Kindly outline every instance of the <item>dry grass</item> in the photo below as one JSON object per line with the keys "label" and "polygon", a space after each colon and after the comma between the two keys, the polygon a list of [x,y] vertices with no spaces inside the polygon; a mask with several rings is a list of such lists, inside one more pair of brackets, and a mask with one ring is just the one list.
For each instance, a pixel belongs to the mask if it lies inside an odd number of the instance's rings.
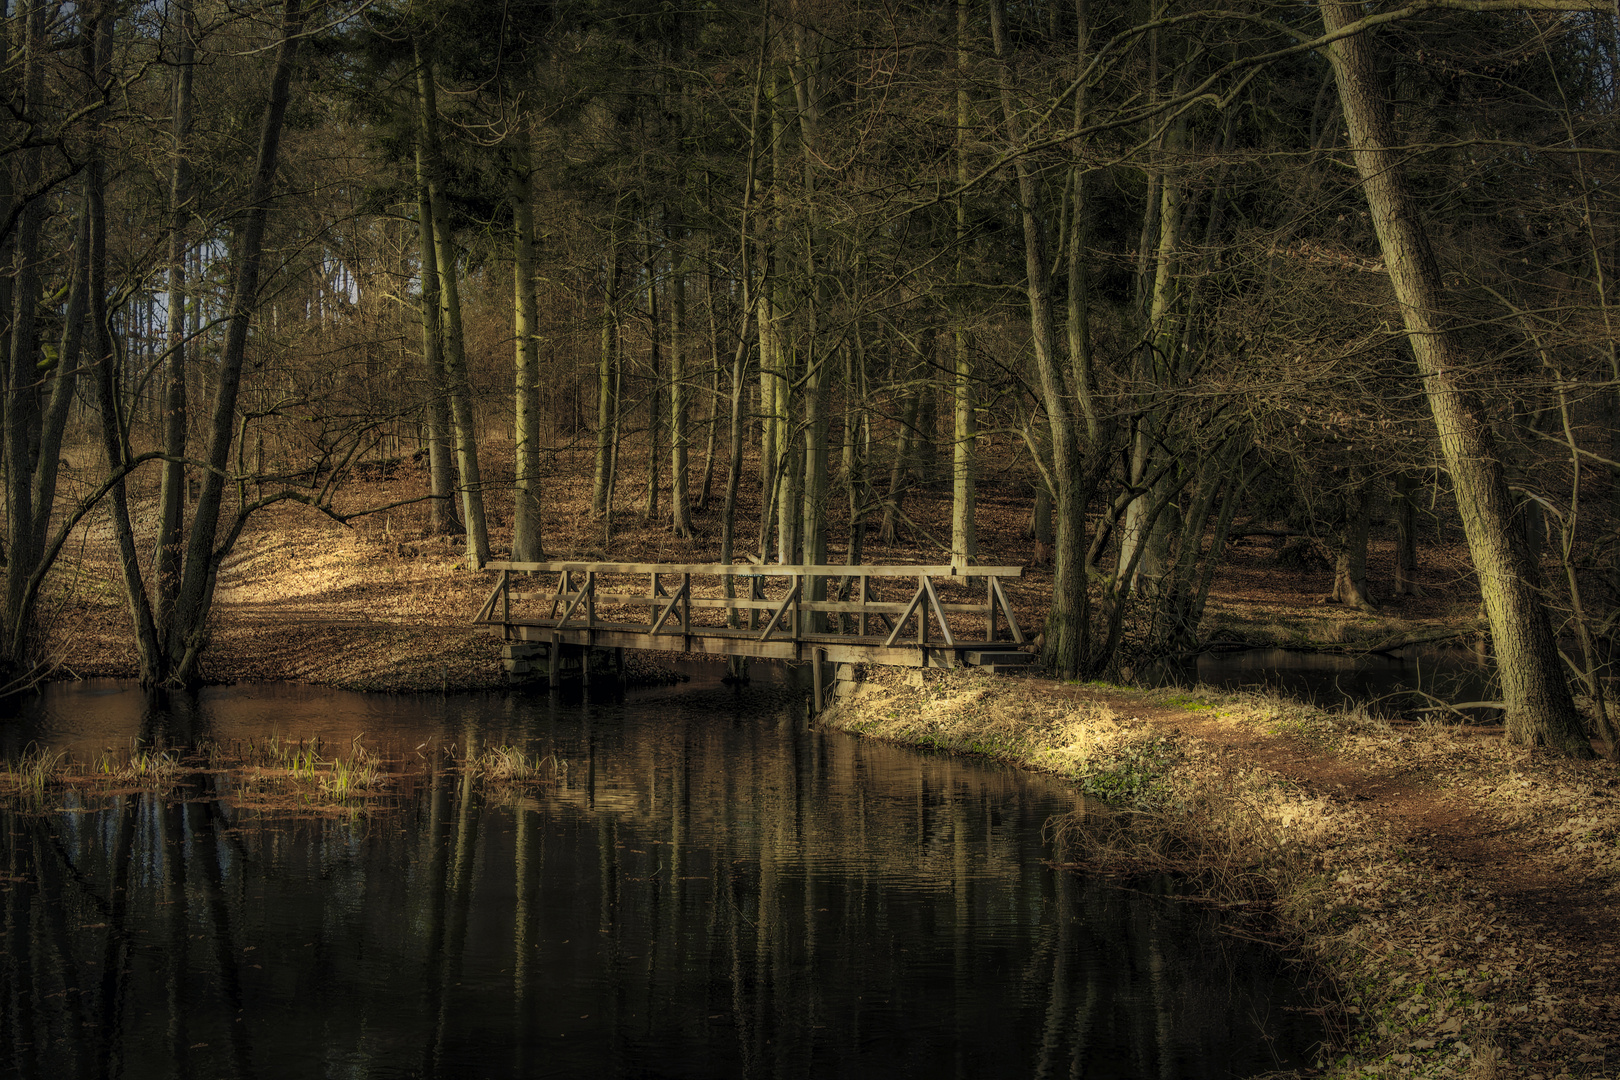
{"label": "dry grass", "polygon": [[561,767],[555,756],[533,757],[525,755],[520,749],[510,746],[499,746],[484,751],[469,759],[465,767],[483,780],[495,784],[529,785],[554,782],[560,777]]}

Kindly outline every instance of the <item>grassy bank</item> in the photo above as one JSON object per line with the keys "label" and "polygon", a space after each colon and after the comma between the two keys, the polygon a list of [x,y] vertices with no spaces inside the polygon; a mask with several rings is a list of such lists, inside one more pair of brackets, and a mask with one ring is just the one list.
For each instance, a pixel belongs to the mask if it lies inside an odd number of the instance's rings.
{"label": "grassy bank", "polygon": [[[1320,1057],[1326,1076],[1595,1077],[1616,1075],[1614,968],[1579,938],[1598,929],[1605,944],[1613,940],[1612,895],[1620,878],[1620,801],[1610,794],[1620,775],[1612,763],[1572,765],[1532,757],[1475,728],[1392,724],[1357,713],[1328,714],[1298,703],[1250,695],[1131,690],[996,678],[966,671],[912,675],[877,670],[827,714],[826,724],[851,733],[946,751],[981,755],[1060,776],[1093,798],[1091,809],[1059,823],[1089,869],[1118,873],[1170,870],[1193,877],[1210,899],[1264,912],[1266,934],[1311,963],[1334,1037]],[[1589,907],[1598,928],[1541,918],[1526,882],[1550,889],[1570,917]]]}

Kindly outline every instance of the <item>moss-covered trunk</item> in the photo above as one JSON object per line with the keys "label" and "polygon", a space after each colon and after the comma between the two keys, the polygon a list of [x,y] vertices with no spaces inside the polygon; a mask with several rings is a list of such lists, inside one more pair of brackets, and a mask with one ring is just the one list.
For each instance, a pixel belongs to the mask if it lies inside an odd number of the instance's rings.
{"label": "moss-covered trunk", "polygon": [[[1593,753],[1563,674],[1554,636],[1538,588],[1539,575],[1512,520],[1512,503],[1482,398],[1470,383],[1471,364],[1444,306],[1440,272],[1408,181],[1369,38],[1365,33],[1342,38],[1329,48],[1342,108],[1350,132],[1351,148],[1436,425],[1489,620],[1506,707],[1506,732],[1509,742],[1551,748],[1582,758]],[[1329,33],[1353,22],[1362,12],[1356,5],[1329,0],[1320,6]]]}

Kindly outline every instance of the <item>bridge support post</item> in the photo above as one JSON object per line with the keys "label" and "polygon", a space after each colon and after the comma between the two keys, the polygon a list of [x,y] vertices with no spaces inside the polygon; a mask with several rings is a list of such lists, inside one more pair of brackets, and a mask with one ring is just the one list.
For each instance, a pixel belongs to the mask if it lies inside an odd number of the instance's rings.
{"label": "bridge support post", "polygon": [[814,712],[819,715],[824,709],[824,661],[825,650],[814,646],[811,651],[813,686],[813,704]]}

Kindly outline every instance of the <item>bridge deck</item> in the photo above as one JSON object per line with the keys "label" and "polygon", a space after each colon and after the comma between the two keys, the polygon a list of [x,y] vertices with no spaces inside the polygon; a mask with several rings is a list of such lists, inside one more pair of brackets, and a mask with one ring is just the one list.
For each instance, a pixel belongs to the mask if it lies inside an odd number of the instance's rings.
{"label": "bridge deck", "polygon": [[[951,667],[1017,648],[1025,640],[1000,581],[1021,576],[1023,568],[880,565],[757,565],[491,561],[485,566],[500,576],[474,621],[499,633],[508,642],[549,642],[555,646],[606,647],[916,667]],[[878,597],[879,588],[890,590],[901,584],[906,599]],[[550,589],[519,588],[556,578]],[[984,600],[963,600],[978,591]]]}

